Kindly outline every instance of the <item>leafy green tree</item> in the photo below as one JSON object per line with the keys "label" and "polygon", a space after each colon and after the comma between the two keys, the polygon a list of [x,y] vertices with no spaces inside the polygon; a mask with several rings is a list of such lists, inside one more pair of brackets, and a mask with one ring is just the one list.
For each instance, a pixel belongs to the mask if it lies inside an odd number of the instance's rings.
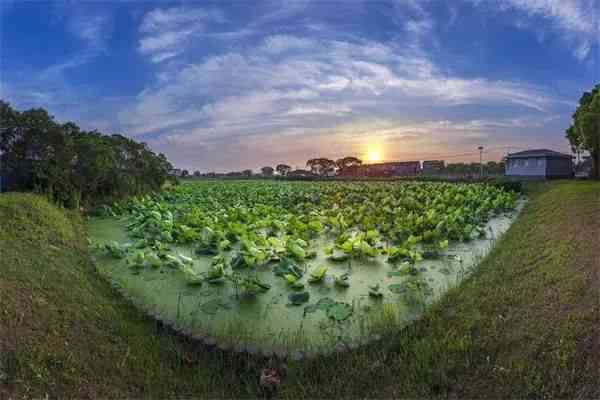
{"label": "leafy green tree", "polygon": [[269,166],[264,166],[266,167],[262,167],[261,171],[263,175],[268,177],[273,176],[274,170],[273,168]]}
{"label": "leafy green tree", "polygon": [[500,175],[504,174],[505,170],[505,162],[500,162],[490,161],[485,164],[484,168],[487,173],[487,174],[494,175]]}
{"label": "leafy green tree", "polygon": [[84,200],[107,196],[112,192],[116,190],[119,185],[117,181],[121,176],[117,166],[117,160],[118,154],[115,147],[111,144],[111,138],[94,131],[92,132],[82,133],[76,137],[75,142],[77,157],[74,167],[74,185],[75,189],[74,198],[78,198]]}
{"label": "leafy green tree", "polygon": [[152,152],[145,143],[139,143],[122,135],[107,136],[95,131],[84,132],[74,123],[59,124],[44,109],[33,109],[21,112],[12,109],[8,103],[0,101],[0,155],[4,172],[14,177],[16,189],[23,190],[36,190],[44,193],[53,200],[65,205],[78,208],[82,202],[93,204],[99,201],[139,194],[160,189],[168,177],[168,172],[172,167],[164,155]]}
{"label": "leafy green tree", "polygon": [[359,168],[362,164],[362,160],[355,157],[349,156],[350,157],[345,157],[338,159],[335,163],[338,170],[338,175],[350,176],[354,175],[358,175]]}
{"label": "leafy green tree", "polygon": [[336,165],[335,161],[325,158],[317,158],[313,159],[309,159],[305,165],[310,168],[312,173],[322,176],[326,175],[334,170]]}
{"label": "leafy green tree", "polygon": [[580,99],[578,107],[572,117],[573,119],[572,125],[566,130],[566,136],[575,152],[589,151],[591,157],[593,166],[592,175],[593,179],[600,179],[600,83],[593,88],[592,92],[585,92]]}
{"label": "leafy green tree", "polygon": [[284,164],[279,164],[276,166],[276,170],[281,176],[285,176],[290,172],[292,168],[288,165]]}
{"label": "leafy green tree", "polygon": [[345,157],[338,159],[335,163],[337,168],[341,170],[348,168],[355,167],[362,165],[362,160],[356,157],[348,156],[349,157]]}

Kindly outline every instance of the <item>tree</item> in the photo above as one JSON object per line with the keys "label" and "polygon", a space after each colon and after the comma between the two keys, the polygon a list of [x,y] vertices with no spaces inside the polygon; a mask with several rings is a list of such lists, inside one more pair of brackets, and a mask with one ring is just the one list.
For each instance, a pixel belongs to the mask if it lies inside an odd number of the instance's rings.
{"label": "tree", "polygon": [[197,170],[195,172],[194,170],[193,176],[195,177],[199,177],[201,176],[201,172]]}
{"label": "tree", "polygon": [[362,165],[362,160],[361,160],[356,157],[348,156],[349,157],[344,157],[337,160],[336,161],[335,163],[338,169],[342,170],[348,168],[352,167],[356,167]]}
{"label": "tree", "polygon": [[325,158],[317,158],[313,159],[309,159],[305,165],[310,168],[312,173],[322,176],[326,175],[330,172],[334,171],[336,165],[335,161]]}
{"label": "tree", "polygon": [[489,175],[500,175],[504,174],[505,170],[505,164],[502,160],[501,162],[490,161],[485,165],[485,169]]}
{"label": "tree", "polygon": [[362,164],[362,160],[355,157],[349,156],[350,157],[345,157],[338,159],[335,163],[338,169],[337,174],[344,176],[356,176],[359,172],[359,168]]}
{"label": "tree", "polygon": [[294,177],[311,177],[315,176],[312,172],[307,170],[301,169],[297,169],[288,172],[287,176]]}
{"label": "tree", "polygon": [[0,160],[5,174],[10,175],[14,190],[34,190],[45,193],[51,199],[67,206],[78,208],[82,201],[91,205],[100,201],[140,194],[159,189],[168,177],[168,172],[172,167],[164,155],[152,152],[145,143],[139,143],[122,135],[107,136],[95,131],[85,132],[72,122],[60,124],[43,109],[33,109],[21,112],[12,109],[8,103],[0,101]]}
{"label": "tree", "polygon": [[262,167],[261,171],[262,171],[263,176],[267,176],[268,177],[273,176],[274,170],[273,168],[269,166],[264,166],[266,167]]}
{"label": "tree", "polygon": [[181,176],[184,178],[189,176],[189,171],[185,169],[183,171],[182,169]]}
{"label": "tree", "polygon": [[284,164],[279,164],[276,166],[276,170],[281,176],[285,176],[290,172],[292,168],[288,165]]}
{"label": "tree", "polygon": [[589,151],[592,161],[592,177],[595,179],[600,179],[600,84],[595,86],[591,92],[585,92],[580,99],[578,107],[572,117],[573,119],[572,125],[566,131],[566,136],[570,143],[573,150],[576,152]]}
{"label": "tree", "polygon": [[247,177],[251,177],[253,175],[253,171],[250,169],[246,169],[241,172],[242,176]]}

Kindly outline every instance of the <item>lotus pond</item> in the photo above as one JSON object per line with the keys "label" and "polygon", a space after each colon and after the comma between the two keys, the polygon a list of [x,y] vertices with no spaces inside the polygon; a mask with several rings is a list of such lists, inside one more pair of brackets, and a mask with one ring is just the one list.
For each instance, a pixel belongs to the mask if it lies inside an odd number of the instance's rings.
{"label": "lotus pond", "polygon": [[363,182],[340,183],[328,182],[204,181],[178,186],[155,195],[138,198],[103,209],[103,215],[89,219],[88,229],[99,272],[117,284],[143,308],[164,320],[174,321],[192,334],[215,337],[221,346],[246,345],[259,349],[284,349],[288,351],[327,352],[341,344],[352,347],[418,318],[426,307],[463,279],[492,248],[496,239],[506,231],[516,216],[521,203],[517,194],[486,184]]}

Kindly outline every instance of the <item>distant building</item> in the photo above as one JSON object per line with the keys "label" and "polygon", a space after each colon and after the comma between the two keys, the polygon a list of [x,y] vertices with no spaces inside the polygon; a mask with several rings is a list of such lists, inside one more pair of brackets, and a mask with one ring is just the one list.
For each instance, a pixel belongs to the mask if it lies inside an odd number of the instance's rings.
{"label": "distant building", "polygon": [[440,173],[444,170],[445,166],[445,161],[441,160],[429,160],[427,161],[423,161],[422,166],[422,172],[425,174],[436,174]]}
{"label": "distant building", "polygon": [[510,154],[506,157],[505,172],[505,176],[523,179],[549,179],[572,178],[574,174],[573,161],[573,156],[546,149],[534,149]]}
{"label": "distant building", "polygon": [[362,176],[360,175],[365,176],[365,173],[366,169],[361,165],[352,165],[347,167],[343,168],[337,170],[336,175],[342,177],[347,177]]}
{"label": "distant building", "polygon": [[367,175],[376,177],[381,176],[413,176],[419,174],[421,171],[421,163],[418,161],[410,161],[406,162],[387,162],[383,163],[373,164],[366,165],[367,169]]}
{"label": "distant building", "polygon": [[373,177],[409,176],[414,176],[419,174],[421,170],[421,165],[419,161],[409,161],[407,162],[388,162],[372,164],[364,164],[362,165],[349,167],[338,171],[338,176]]}

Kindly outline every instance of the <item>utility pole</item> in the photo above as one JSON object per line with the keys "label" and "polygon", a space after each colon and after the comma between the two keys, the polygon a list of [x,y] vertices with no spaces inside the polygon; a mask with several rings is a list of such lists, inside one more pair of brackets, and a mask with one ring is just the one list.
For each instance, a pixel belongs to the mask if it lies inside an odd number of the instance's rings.
{"label": "utility pole", "polygon": [[483,152],[484,148],[483,146],[479,146],[478,149],[480,153],[480,179],[484,178],[483,177]]}

